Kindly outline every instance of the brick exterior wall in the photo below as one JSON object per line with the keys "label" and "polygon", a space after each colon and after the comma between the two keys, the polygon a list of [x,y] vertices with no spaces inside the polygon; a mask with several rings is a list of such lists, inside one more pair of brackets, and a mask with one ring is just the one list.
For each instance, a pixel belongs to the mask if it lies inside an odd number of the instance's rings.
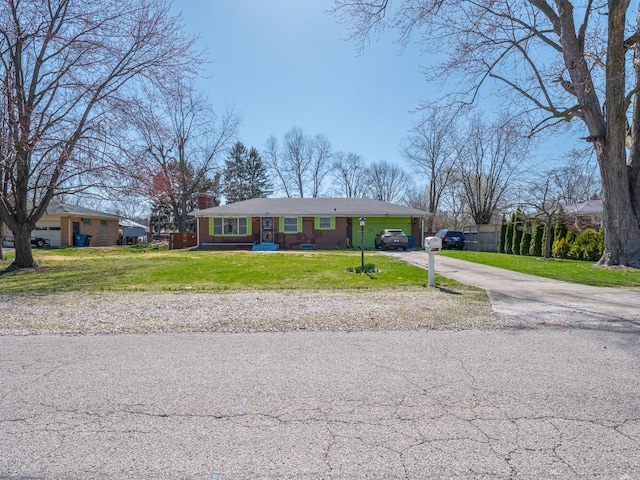
{"label": "brick exterior wall", "polygon": [[303,217],[302,226],[302,232],[296,234],[284,233],[280,232],[278,222],[276,222],[275,226],[277,241],[281,248],[288,249],[300,249],[304,245],[312,245],[317,249],[329,250],[332,249],[343,249],[347,248],[347,240],[349,236],[347,225],[347,218],[341,217],[336,217],[335,222],[335,228],[331,230],[316,230],[314,227],[314,217]]}
{"label": "brick exterior wall", "polygon": [[73,223],[78,221],[80,234],[91,235],[90,246],[113,246],[118,244],[119,236],[119,221],[115,219],[86,218],[76,217],[61,217],[61,246],[66,247],[73,246]]}

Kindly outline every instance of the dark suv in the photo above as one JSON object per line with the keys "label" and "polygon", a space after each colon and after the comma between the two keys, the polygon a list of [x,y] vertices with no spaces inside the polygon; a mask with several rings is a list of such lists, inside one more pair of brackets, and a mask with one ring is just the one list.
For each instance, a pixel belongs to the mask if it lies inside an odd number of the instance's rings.
{"label": "dark suv", "polygon": [[455,249],[464,250],[464,232],[452,230],[444,229],[439,231],[434,236],[439,237],[442,239],[442,249]]}

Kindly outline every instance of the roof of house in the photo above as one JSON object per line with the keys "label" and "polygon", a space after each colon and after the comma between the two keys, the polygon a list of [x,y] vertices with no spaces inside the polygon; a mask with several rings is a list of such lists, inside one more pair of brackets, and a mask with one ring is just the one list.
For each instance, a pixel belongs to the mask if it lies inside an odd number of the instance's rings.
{"label": "roof of house", "polygon": [[72,205],[60,202],[51,202],[46,211],[46,215],[69,215],[81,217],[87,217],[109,219],[119,219],[119,217],[115,215],[86,208],[75,205]]}
{"label": "roof of house", "polygon": [[149,229],[149,227],[139,223],[133,221],[128,219],[120,219],[119,224],[120,227],[129,228],[144,228],[147,232]]}
{"label": "roof of house", "polygon": [[581,203],[570,205],[565,206],[565,212],[575,215],[586,215],[603,214],[603,204],[601,199],[595,199],[593,200],[589,200]]}
{"label": "roof of house", "polygon": [[413,216],[420,217],[430,215],[426,211],[366,198],[257,198],[196,211],[190,215],[197,217],[242,216],[340,216],[344,217],[367,216]]}

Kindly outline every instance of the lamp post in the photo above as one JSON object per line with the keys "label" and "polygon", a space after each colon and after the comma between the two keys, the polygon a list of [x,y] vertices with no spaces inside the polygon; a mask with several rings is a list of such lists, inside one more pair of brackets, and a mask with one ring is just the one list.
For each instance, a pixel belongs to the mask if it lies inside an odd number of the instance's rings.
{"label": "lamp post", "polygon": [[361,273],[364,273],[364,228],[366,220],[366,218],[364,217],[360,217],[359,222],[361,229]]}

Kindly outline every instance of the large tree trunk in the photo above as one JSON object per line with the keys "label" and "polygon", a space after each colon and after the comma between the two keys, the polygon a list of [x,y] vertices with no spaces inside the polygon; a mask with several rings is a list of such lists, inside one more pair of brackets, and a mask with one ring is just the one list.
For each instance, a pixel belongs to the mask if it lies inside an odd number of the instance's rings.
{"label": "large tree trunk", "polygon": [[604,195],[603,202],[603,223],[605,230],[605,250],[598,264],[602,266],[610,266],[619,265],[640,268],[640,228],[637,217],[633,209],[627,174],[627,169],[625,161],[625,152],[616,152],[606,146],[603,153],[598,153]]}
{"label": "large tree trunk", "polygon": [[625,56],[624,37],[625,13],[629,2],[610,0],[608,50],[606,74],[606,137],[595,139],[604,195],[603,202],[603,222],[605,230],[605,247],[603,255],[598,264],[604,266],[622,265],[640,268],[640,224],[632,203],[633,191],[638,182],[629,182],[628,168],[626,163],[627,107],[625,100]]}
{"label": "large tree trunk", "polygon": [[33,257],[31,245],[31,235],[32,229],[29,223],[19,223],[16,228],[11,229],[14,236],[15,258],[14,262],[7,268],[8,271],[26,268],[35,268],[37,265]]}

